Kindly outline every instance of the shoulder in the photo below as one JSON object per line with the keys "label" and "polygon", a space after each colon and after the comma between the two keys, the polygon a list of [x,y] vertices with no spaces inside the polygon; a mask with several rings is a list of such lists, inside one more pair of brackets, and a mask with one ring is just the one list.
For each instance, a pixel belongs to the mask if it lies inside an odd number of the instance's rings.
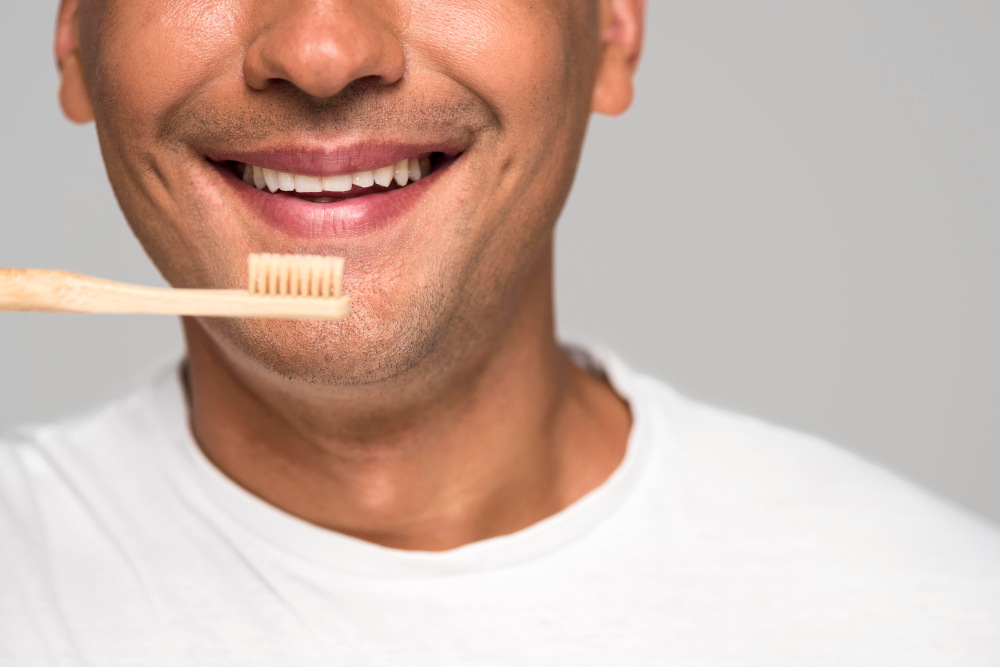
{"label": "shoulder", "polygon": [[814,537],[827,536],[822,541],[829,547],[839,539],[846,540],[845,547],[884,548],[913,564],[933,568],[948,562],[955,571],[982,571],[1000,577],[1000,526],[845,448],[810,435],[683,397],[662,383],[653,380],[663,410],[669,414],[674,443],[675,461],[716,494],[717,501],[740,511],[762,512],[766,520]]}
{"label": "shoulder", "polygon": [[[656,517],[679,537],[672,547],[688,554],[680,556],[695,572],[714,571],[724,580],[738,573],[739,587],[755,590],[754,605],[763,598],[786,609],[808,610],[808,617],[843,631],[844,637],[870,633],[873,627],[883,628],[877,641],[889,646],[923,646],[936,655],[959,656],[1000,646],[1000,529],[997,525],[856,454],[818,438],[685,398],[660,382],[645,377],[643,394],[666,426],[656,443],[655,490],[661,508]],[[801,620],[803,634],[815,630],[815,623]]]}
{"label": "shoulder", "polygon": [[904,477],[837,444],[795,430],[689,398],[657,378],[634,371],[609,352],[598,350],[595,354],[615,389],[631,404],[640,421],[655,423],[655,448],[659,450],[666,470],[683,471],[692,484],[705,489],[706,503],[714,497],[719,505],[736,509],[742,506],[771,510],[770,519],[807,513],[813,518],[850,516],[855,524],[871,526],[891,535],[904,528],[908,534],[974,540],[992,548],[1000,548],[1000,527]]}
{"label": "shoulder", "polygon": [[175,396],[176,375],[171,368],[141,387],[92,411],[48,424],[25,426],[0,434],[0,534],[16,529],[21,533],[45,531],[46,525],[62,525],[77,511],[96,511],[103,505],[112,505],[130,493],[142,497],[141,489],[152,482],[163,467],[164,441],[169,439],[169,412],[183,411]]}
{"label": "shoulder", "polygon": [[[874,608],[897,609],[905,600],[915,605],[941,605],[935,610],[922,612],[929,616],[957,609],[974,610],[979,618],[1000,618],[1000,526],[842,447],[819,438],[687,398],[659,380],[631,371],[613,359],[609,367],[611,381],[647,420],[659,423],[655,433],[654,491],[672,524],[691,533],[703,549],[722,558],[738,558],[748,574],[759,566],[762,578],[777,570],[809,582],[814,577],[842,590],[864,591]],[[1000,630],[992,631],[994,639],[1000,639]]]}
{"label": "shoulder", "polygon": [[53,621],[66,618],[68,608],[96,610],[94,599],[112,601],[135,582],[129,575],[137,537],[164,524],[156,509],[170,499],[161,414],[171,401],[162,378],[88,413],[49,424],[23,427],[0,434],[0,592],[0,627],[0,642],[27,664],[49,664],[54,653],[73,654],[74,644]]}

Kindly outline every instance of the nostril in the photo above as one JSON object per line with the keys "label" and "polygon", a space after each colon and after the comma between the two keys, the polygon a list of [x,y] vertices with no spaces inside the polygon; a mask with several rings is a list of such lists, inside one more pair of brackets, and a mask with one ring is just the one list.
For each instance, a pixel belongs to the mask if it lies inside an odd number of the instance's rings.
{"label": "nostril", "polygon": [[247,86],[262,92],[280,80],[315,98],[327,98],[335,96],[353,83],[365,80],[380,86],[392,85],[402,78],[405,67],[404,51],[396,36],[369,11],[363,8],[364,3],[356,3],[353,8],[337,12],[336,16],[299,9],[284,13],[255,38],[246,51],[243,62],[243,76]]}

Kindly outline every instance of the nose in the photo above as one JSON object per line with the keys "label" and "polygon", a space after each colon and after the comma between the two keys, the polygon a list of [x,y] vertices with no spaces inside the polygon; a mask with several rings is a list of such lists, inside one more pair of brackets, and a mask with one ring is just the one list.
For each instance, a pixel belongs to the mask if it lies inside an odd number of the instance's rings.
{"label": "nose", "polygon": [[391,27],[391,16],[384,3],[377,0],[259,0],[251,4],[260,15],[259,26],[245,54],[243,70],[245,82],[253,89],[265,90],[275,81],[286,81],[315,98],[327,98],[337,94],[353,82],[368,78],[387,86],[395,83],[403,76],[405,61],[403,48]]}

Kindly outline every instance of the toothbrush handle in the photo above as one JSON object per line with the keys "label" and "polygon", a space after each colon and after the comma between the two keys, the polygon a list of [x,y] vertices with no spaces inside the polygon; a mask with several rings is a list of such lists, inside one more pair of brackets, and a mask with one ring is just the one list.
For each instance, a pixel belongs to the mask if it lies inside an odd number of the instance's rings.
{"label": "toothbrush handle", "polygon": [[246,290],[178,289],[137,286],[64,271],[32,269],[0,269],[0,311],[32,311],[86,313],[125,313],[231,317],[259,317],[293,319],[340,320],[349,313],[349,299],[345,297],[334,298],[272,297],[251,295]]}
{"label": "toothbrush handle", "polygon": [[110,282],[66,271],[31,269],[0,269],[0,310],[20,311],[69,312],[107,312],[102,308],[111,307],[116,300],[107,298],[108,294],[119,291],[110,288]]}

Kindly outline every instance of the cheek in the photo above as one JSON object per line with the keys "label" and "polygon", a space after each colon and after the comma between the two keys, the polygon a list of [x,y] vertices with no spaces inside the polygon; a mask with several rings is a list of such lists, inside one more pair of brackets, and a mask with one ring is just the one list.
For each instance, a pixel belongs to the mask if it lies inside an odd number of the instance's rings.
{"label": "cheek", "polygon": [[[479,203],[492,207],[481,216],[492,220],[479,231],[487,236],[490,249],[510,250],[516,243],[521,246],[540,243],[558,214],[569,188],[590,109],[590,88],[596,61],[596,17],[592,3],[579,0],[425,0],[415,2],[404,37],[416,57],[428,60],[423,66],[449,77],[481,98],[494,114],[499,133],[484,144],[484,158],[478,166],[487,171],[493,196]],[[506,258],[510,252],[496,253]]]}
{"label": "cheek", "polygon": [[581,3],[564,0],[545,2],[478,0],[446,1],[428,0],[415,3],[405,37],[421,55],[433,61],[432,67],[452,77],[476,93],[494,109],[502,125],[531,125],[550,120],[556,122],[575,103],[588,67],[576,67],[581,48],[588,41],[579,39],[583,22],[576,7]]}
{"label": "cheek", "polygon": [[196,269],[198,255],[221,256],[217,237],[186,221],[202,219],[207,213],[201,199],[176,196],[176,192],[185,192],[184,159],[176,159],[184,147],[173,143],[169,127],[164,126],[170,111],[218,78],[220,72],[239,51],[235,28],[238,15],[234,13],[236,3],[229,0],[110,0],[99,1],[83,5],[89,10],[81,15],[82,48],[93,96],[98,134],[107,171],[116,195],[139,240],[170,282],[180,285],[211,284]]}
{"label": "cheek", "polygon": [[92,83],[98,115],[114,114],[118,133],[139,134],[155,130],[155,122],[173,105],[184,99],[214,77],[230,58],[240,53],[237,34],[238,6],[237,0],[156,0],[152,2],[136,2],[132,0],[108,1],[94,33],[100,43],[90,69],[95,75]]}

